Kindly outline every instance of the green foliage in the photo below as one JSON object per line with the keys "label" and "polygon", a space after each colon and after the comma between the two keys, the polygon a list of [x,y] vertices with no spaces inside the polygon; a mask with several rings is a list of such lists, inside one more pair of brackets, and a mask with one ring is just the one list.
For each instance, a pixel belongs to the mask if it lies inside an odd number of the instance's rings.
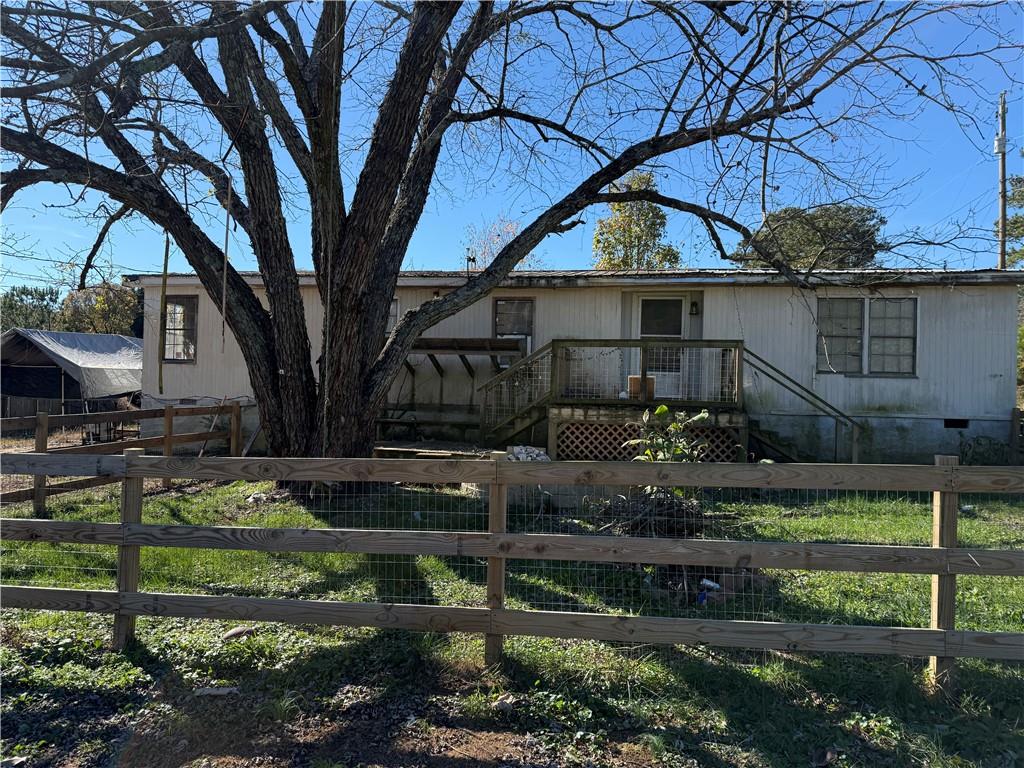
{"label": "green foliage", "polygon": [[[598,220],[594,234],[593,249],[596,269],[631,269],[654,270],[679,267],[680,255],[678,249],[663,240],[667,219],[665,212],[656,204],[644,201],[616,202],[610,204],[610,216]],[[636,171],[627,176],[621,187],[613,184],[613,191],[656,191],[653,173]]]}
{"label": "green foliage", "polygon": [[742,240],[733,254],[733,258],[749,262],[756,267],[766,262],[755,248],[755,243],[765,253],[799,268],[829,268],[836,269],[875,267],[878,253],[888,247],[881,237],[881,230],[886,222],[876,208],[838,203],[809,210],[795,207],[786,207],[769,214],[764,225],[756,231],[751,239]]}
{"label": "green foliage", "polygon": [[[1024,175],[1009,176],[1009,191],[1007,201],[1007,208],[1022,212],[1007,214],[1007,267],[1012,268],[1024,266]],[[996,233],[998,237],[998,221],[996,227]]]}
{"label": "green foliage", "polygon": [[4,293],[0,299],[0,330],[6,331],[12,328],[20,328],[54,330],[60,303],[59,291],[53,286],[39,287],[22,285],[13,287]]}
{"label": "green foliage", "polygon": [[710,417],[706,409],[691,417],[682,412],[672,414],[666,405],[661,404],[652,413],[649,409],[644,412],[640,426],[641,436],[624,444],[627,446],[640,448],[640,454],[633,460],[653,462],[698,462],[707,447],[706,441],[694,438],[692,434],[693,428],[699,426]]}
{"label": "green foliage", "polygon": [[142,304],[137,291],[125,286],[105,282],[98,285],[69,293],[61,307],[59,321],[61,330],[90,333],[120,334],[130,336],[141,335],[141,326]]}
{"label": "green foliage", "polygon": [[1017,386],[1024,386],[1024,326],[1018,318],[1017,341]]}

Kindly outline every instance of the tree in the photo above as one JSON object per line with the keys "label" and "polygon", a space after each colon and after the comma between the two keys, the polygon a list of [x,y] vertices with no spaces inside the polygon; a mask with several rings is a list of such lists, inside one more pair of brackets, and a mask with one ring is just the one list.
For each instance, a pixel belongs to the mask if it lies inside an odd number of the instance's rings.
{"label": "tree", "polygon": [[86,333],[120,334],[130,336],[140,336],[142,307],[137,291],[125,286],[105,282],[94,286],[70,292],[65,298],[61,306],[58,321],[61,330]]}
{"label": "tree", "polygon": [[[465,242],[467,262],[479,268],[486,268],[510,241],[519,235],[521,228],[518,222],[500,214],[495,220],[482,226],[470,224],[466,229],[466,237]],[[531,252],[514,267],[518,269],[543,269],[543,260],[536,254]]]}
{"label": "tree", "polygon": [[[663,242],[667,218],[665,211],[655,203],[642,199],[609,203],[610,215],[597,221],[593,243],[593,250],[596,257],[595,264],[596,269],[621,269],[654,270],[678,267],[680,260],[679,250],[670,244]],[[657,192],[653,173],[634,171],[620,184],[612,184],[611,192]]]}
{"label": "tree", "polygon": [[[1024,264],[1024,176],[1014,175],[1009,177],[1009,192],[1007,198],[1007,207],[1016,211],[1007,216],[1006,236],[1007,240],[1007,266],[1012,269]],[[996,228],[996,235],[998,238],[998,222]]]}
{"label": "tree", "polygon": [[60,294],[57,288],[51,286],[39,287],[22,285],[10,288],[0,298],[0,330],[6,331],[12,328],[21,328],[54,330],[54,324],[60,304]]}
{"label": "tree", "polygon": [[796,269],[809,270],[818,268],[833,269],[869,268],[875,266],[878,254],[889,247],[881,237],[881,230],[887,221],[873,207],[844,204],[836,204],[808,210],[794,207],[783,208],[768,215],[764,223],[754,234],[753,238],[744,238],[734,253],[735,260],[750,262],[759,266],[769,266],[760,253],[768,252]]}
{"label": "tree", "polygon": [[[970,67],[979,58],[1000,62],[1017,53],[1013,28],[974,4],[637,3],[507,2],[259,3],[103,0],[95,3],[39,1],[2,7],[4,113],[0,135],[5,161],[0,206],[31,185],[50,184],[74,207],[84,206],[84,189],[107,198],[113,215],[130,205],[132,218],[167,231],[216,303],[226,291],[226,321],[242,351],[271,452],[278,455],[364,455],[371,449],[375,417],[413,344],[423,331],[484,296],[547,237],[571,230],[590,205],[644,201],[694,217],[723,258],[722,230],[751,237],[745,220],[757,200],[750,178],[761,167],[761,189],[780,187],[786,173],[864,195],[872,159],[857,164],[860,139],[842,140],[844,124],[868,131],[877,113],[908,120],[928,102],[966,118],[952,99],[971,90]],[[388,333],[389,308],[409,243],[433,190],[457,191],[453,178],[471,195],[480,184],[534,190],[531,217],[488,265],[461,286],[408,311]],[[321,339],[309,339],[296,266],[298,256],[311,260],[327,321]],[[219,246],[226,225],[255,257],[266,291],[266,307]],[[669,167],[680,195],[611,186],[639,167]],[[309,251],[297,254],[289,230],[308,222]],[[798,285],[807,281],[767,251],[762,257]],[[947,30],[934,46],[924,42],[940,24]]]}

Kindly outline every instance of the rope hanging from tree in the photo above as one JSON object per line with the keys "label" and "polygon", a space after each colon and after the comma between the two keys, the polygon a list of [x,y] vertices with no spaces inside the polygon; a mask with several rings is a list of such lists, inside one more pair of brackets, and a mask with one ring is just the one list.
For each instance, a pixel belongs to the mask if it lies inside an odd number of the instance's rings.
{"label": "rope hanging from tree", "polygon": [[169,263],[170,241],[169,233],[165,228],[165,242],[161,286],[159,322],[160,322],[159,335],[158,370],[158,393],[162,396],[164,392],[163,369],[163,363],[166,345],[167,305],[167,288]]}

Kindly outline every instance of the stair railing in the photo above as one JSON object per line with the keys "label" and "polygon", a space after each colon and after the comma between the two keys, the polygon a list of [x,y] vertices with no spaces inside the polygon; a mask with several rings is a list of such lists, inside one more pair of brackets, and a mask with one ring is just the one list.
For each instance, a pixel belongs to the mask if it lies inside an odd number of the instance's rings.
{"label": "stair railing", "polygon": [[834,455],[837,462],[839,458],[839,424],[844,422],[851,430],[851,463],[859,463],[859,442],[862,425],[850,416],[805,386],[747,347],[744,347],[744,356],[749,369],[762,374],[827,416],[831,417],[835,425],[835,436]]}
{"label": "stair railing", "polygon": [[483,435],[491,433],[529,409],[539,405],[549,397],[551,384],[552,346],[549,342],[526,357],[517,361],[478,388],[481,393],[481,427]]}

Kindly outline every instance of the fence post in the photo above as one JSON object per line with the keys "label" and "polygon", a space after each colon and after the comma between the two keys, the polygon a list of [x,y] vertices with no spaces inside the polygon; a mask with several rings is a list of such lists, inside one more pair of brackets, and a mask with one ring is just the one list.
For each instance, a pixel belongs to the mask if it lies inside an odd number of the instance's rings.
{"label": "fence post", "polygon": [[[117,589],[119,593],[138,592],[140,565],[140,549],[138,545],[122,545],[118,545]],[[122,484],[120,519],[123,528],[127,523],[138,523],[142,522],[143,477],[125,477]],[[122,650],[130,640],[134,639],[135,617],[117,613],[114,620],[112,645],[115,650]],[[126,463],[132,458],[144,455],[144,449],[124,449]]]}
{"label": "fence post", "polygon": [[[489,485],[488,516],[488,530],[490,534],[505,533],[507,529],[507,487],[502,483],[496,482]],[[492,610],[504,608],[505,584],[505,557],[488,557],[487,562],[487,607]],[[487,633],[485,637],[485,665],[490,666],[500,664],[502,660],[504,636]],[[496,463],[496,477],[498,462],[502,461],[506,455],[502,452],[492,452],[491,459]]]}
{"label": "fence post", "polygon": [[1010,460],[1011,464],[1021,463],[1022,446],[1021,445],[1021,409],[1016,407],[1011,410],[1011,418],[1009,442],[1010,450]]}
{"label": "fence post", "polygon": [[[957,530],[957,521],[959,506],[959,496],[956,492],[936,491],[933,495],[932,547],[956,547],[958,543]],[[932,574],[931,590],[930,628],[934,629],[955,630],[955,610],[956,576],[952,574]],[[934,656],[929,659],[929,669],[932,682],[939,687],[945,688],[950,684],[954,670],[955,657]],[[935,455],[935,465],[953,467],[959,464],[959,456]]]}
{"label": "fence post", "polygon": [[230,434],[229,455],[236,457],[241,455],[241,405],[237,401],[230,403]]}
{"label": "fence post", "polygon": [[[165,457],[171,457],[173,453],[174,417],[175,411],[174,407],[165,405],[164,410],[164,436],[163,453]],[[163,488],[170,488],[173,480],[169,477],[165,477],[162,482]]]}
{"label": "fence post", "polygon": [[[33,478],[33,512],[36,517],[47,517],[46,500],[47,493],[46,488],[47,479],[45,475],[38,475]],[[48,424],[49,414],[45,411],[37,411],[36,416],[34,451],[38,453],[46,453],[48,449]]]}

